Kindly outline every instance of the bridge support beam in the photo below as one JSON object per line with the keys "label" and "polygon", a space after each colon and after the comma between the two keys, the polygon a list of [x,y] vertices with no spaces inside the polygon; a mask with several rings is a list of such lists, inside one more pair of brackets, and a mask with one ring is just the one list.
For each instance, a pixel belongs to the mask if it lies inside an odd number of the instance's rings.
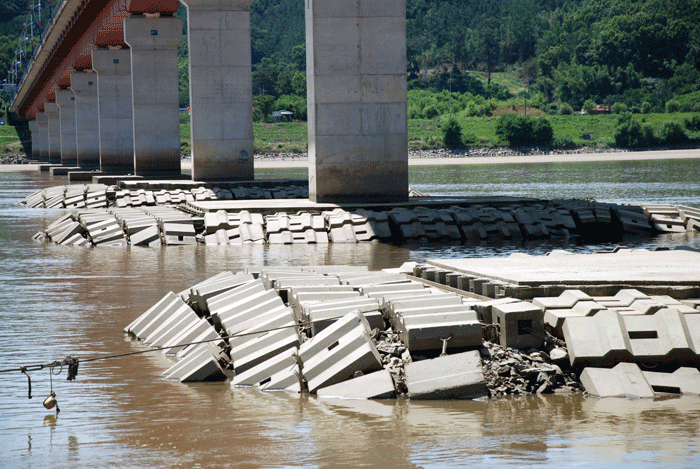
{"label": "bridge support beam", "polygon": [[163,17],[151,18],[137,15],[124,19],[124,38],[131,51],[132,100],[133,106],[134,164],[134,174],[143,176],[172,177],[181,175],[180,154],[178,69],[177,48],[182,39],[182,19],[171,17]]}
{"label": "bridge support beam", "polygon": [[224,180],[254,180],[253,150],[252,95],[250,13],[251,0],[182,0],[188,6],[188,40],[189,50],[192,166],[192,179],[201,181]]}
{"label": "bridge support beam", "polygon": [[56,102],[59,107],[61,164],[65,166],[77,166],[76,135],[75,98],[73,91],[69,89],[58,89],[56,92]]}
{"label": "bridge support beam", "polygon": [[306,2],[307,80],[309,151],[309,199],[318,202],[367,201],[405,201],[408,197],[408,175],[405,0],[339,2],[335,0],[314,0]]}
{"label": "bridge support beam", "polygon": [[48,143],[47,148],[48,158],[48,162],[52,164],[61,164],[60,139],[60,116],[58,103],[57,105],[55,101],[47,101],[45,104],[45,114],[48,120],[47,129],[48,127]]}
{"label": "bridge support beam", "polygon": [[99,133],[98,89],[97,74],[88,72],[72,72],[71,77],[71,87],[75,95],[76,141],[77,164],[80,168],[89,169],[96,169],[100,168]]}
{"label": "bridge support beam", "polygon": [[99,48],[92,51],[92,61],[93,69],[97,71],[99,130],[99,143],[100,169],[105,172],[112,173],[133,173],[134,169],[133,140],[133,123],[131,79],[131,63],[130,52],[127,48],[111,50],[106,48]]}
{"label": "bridge support beam", "polygon": [[32,149],[40,162],[48,162],[48,119],[44,111],[37,111],[36,115],[37,139],[34,139],[34,133],[32,133],[33,145],[35,141],[38,143],[37,150]]}
{"label": "bridge support beam", "polygon": [[31,138],[32,142],[31,147],[32,148],[31,155],[28,155],[28,159],[37,161],[39,158],[41,141],[40,140],[38,124],[36,120],[30,120],[28,123],[31,134]]}

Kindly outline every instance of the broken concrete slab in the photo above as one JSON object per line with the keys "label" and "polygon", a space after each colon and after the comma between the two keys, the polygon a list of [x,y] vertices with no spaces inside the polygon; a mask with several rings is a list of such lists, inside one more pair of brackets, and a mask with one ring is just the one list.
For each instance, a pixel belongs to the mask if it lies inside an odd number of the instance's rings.
{"label": "broken concrete slab", "polygon": [[471,351],[462,353],[444,356],[433,359],[412,362],[406,365],[406,382],[411,399],[472,399],[487,396],[486,384],[483,373],[480,355],[478,351]]}

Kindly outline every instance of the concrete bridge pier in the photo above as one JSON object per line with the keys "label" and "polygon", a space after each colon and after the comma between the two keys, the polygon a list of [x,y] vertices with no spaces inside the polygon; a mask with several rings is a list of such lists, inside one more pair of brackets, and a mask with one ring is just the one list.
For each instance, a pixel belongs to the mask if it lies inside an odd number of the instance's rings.
{"label": "concrete bridge pier", "polygon": [[88,72],[81,71],[71,73],[71,87],[75,95],[76,148],[77,164],[80,168],[89,169],[99,169],[100,163],[99,140],[99,118],[97,84],[97,74]]}
{"label": "concrete bridge pier", "polygon": [[317,202],[368,201],[406,201],[408,196],[406,45],[405,0],[339,2],[335,0],[312,0],[306,2],[307,80],[309,151],[309,191],[311,200]]}
{"label": "concrete bridge pier", "polygon": [[61,164],[68,167],[73,167],[77,166],[76,136],[75,99],[73,91],[65,88],[61,88],[56,91],[56,102],[59,106],[60,138]]}
{"label": "concrete bridge pier", "polygon": [[28,123],[31,134],[31,138],[32,142],[31,149],[32,147],[31,155],[27,155],[29,159],[34,161],[39,160],[40,148],[40,141],[39,130],[38,125],[36,120],[30,120]]}
{"label": "concrete bridge pier", "polygon": [[133,123],[131,77],[131,56],[128,48],[116,49],[98,48],[92,51],[92,68],[97,71],[98,119],[100,169],[104,172],[113,173],[133,173],[134,169]]}
{"label": "concrete bridge pier", "polygon": [[141,176],[176,177],[181,176],[180,153],[178,69],[177,48],[182,39],[182,20],[170,16],[156,17],[135,15],[124,19],[124,40],[130,46],[132,87],[134,158],[134,173]]}
{"label": "concrete bridge pier", "polygon": [[223,180],[254,180],[253,150],[252,95],[251,61],[250,6],[253,0],[182,0],[188,8],[188,38],[189,52],[192,166],[192,179],[200,181]]}
{"label": "concrete bridge pier", "polygon": [[48,140],[47,150],[48,156],[48,162],[52,164],[61,164],[60,139],[60,114],[58,104],[54,101],[47,101],[45,104],[45,114],[48,121],[47,125],[48,131]]}
{"label": "concrete bridge pier", "polygon": [[38,160],[41,162],[48,162],[48,119],[44,111],[36,111],[36,126],[37,130],[36,141],[34,137],[34,131],[32,134],[32,140],[38,144],[35,151],[33,148],[33,153],[37,155]]}

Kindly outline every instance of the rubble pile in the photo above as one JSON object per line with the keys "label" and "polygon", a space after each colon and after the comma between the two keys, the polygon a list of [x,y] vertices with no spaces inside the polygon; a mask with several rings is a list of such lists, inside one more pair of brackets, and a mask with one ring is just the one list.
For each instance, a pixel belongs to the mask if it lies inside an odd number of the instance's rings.
{"label": "rubble pile", "polygon": [[484,342],[485,348],[480,351],[484,364],[483,369],[490,395],[494,397],[507,395],[538,394],[552,393],[562,389],[574,392],[582,391],[582,387],[575,372],[571,369],[568,363],[568,354],[564,348],[556,347],[551,347],[548,352],[532,349],[523,351],[503,346],[490,342]]}

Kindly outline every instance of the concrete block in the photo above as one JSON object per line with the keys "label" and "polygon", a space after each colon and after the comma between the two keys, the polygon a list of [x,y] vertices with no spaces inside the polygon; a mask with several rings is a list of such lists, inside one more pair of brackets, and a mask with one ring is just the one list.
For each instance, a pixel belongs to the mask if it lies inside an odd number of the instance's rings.
{"label": "concrete block", "polygon": [[153,225],[137,232],[129,237],[130,244],[134,246],[138,245],[153,246],[161,245],[161,241],[160,232],[157,226]]}
{"label": "concrete block", "polygon": [[489,300],[485,301],[481,301],[474,304],[473,309],[476,311],[478,319],[485,324],[492,324],[493,322],[492,309],[494,305],[498,305],[514,303],[521,301],[514,298],[500,298],[498,299]]}
{"label": "concrete block", "polygon": [[230,290],[228,290],[215,296],[208,298],[205,301],[207,309],[212,315],[220,310],[224,311],[232,305],[245,299],[254,294],[264,292],[266,289],[262,281],[258,279],[256,279],[243,284]]}
{"label": "concrete block", "polygon": [[486,396],[487,392],[486,383],[483,375],[481,359],[478,350],[451,355],[446,355],[438,358],[408,363],[406,367],[406,382],[411,399],[419,400],[428,399],[471,399]]}
{"label": "concrete block", "polygon": [[412,291],[425,291],[426,289],[425,285],[419,282],[407,281],[407,282],[384,284],[376,284],[361,286],[357,289],[364,295],[369,295],[377,293],[389,292]]}
{"label": "concrete block", "polygon": [[267,292],[255,295],[245,300],[235,303],[225,310],[219,309],[216,313],[212,313],[212,317],[216,316],[216,318],[229,335],[232,335],[239,331],[244,329],[243,324],[253,319],[258,319],[264,316],[285,308],[284,304],[274,291],[265,291]]}
{"label": "concrete block", "polygon": [[396,393],[393,379],[389,370],[382,370],[364,375],[339,383],[316,390],[319,398],[361,399],[387,399],[395,397]]}
{"label": "concrete block", "polygon": [[[168,348],[163,352],[166,354],[178,354],[178,356],[183,356],[190,352],[193,345],[198,342],[207,341],[216,341],[220,336],[213,327],[206,319],[202,318],[188,327],[182,329],[179,333],[162,345]],[[187,349],[186,353],[182,353]]]}
{"label": "concrete block", "polygon": [[164,374],[165,379],[176,379],[182,382],[222,381],[227,378],[227,374],[220,364],[221,358],[221,352],[210,344],[202,344],[190,355],[166,371]]}
{"label": "concrete block", "polygon": [[507,347],[518,348],[539,347],[542,345],[544,336],[544,311],[540,308],[528,302],[518,302],[495,305],[491,308],[494,319],[494,323],[499,325],[500,331],[500,344]]}
{"label": "concrete block", "polygon": [[443,339],[448,339],[446,344],[447,350],[453,349],[481,347],[483,343],[482,327],[475,317],[475,313],[470,314],[466,311],[461,313],[449,313],[407,316],[402,318],[401,335],[402,341],[411,352],[431,350],[439,351],[443,349]]}
{"label": "concrete block", "polygon": [[254,280],[253,275],[244,273],[235,275],[231,272],[224,272],[223,275],[217,275],[216,278],[209,279],[190,288],[189,298],[193,303],[193,308],[197,311],[204,315],[210,314],[207,304],[208,300]]}
{"label": "concrete block", "polygon": [[303,316],[303,307],[309,304],[332,300],[348,298],[359,297],[359,292],[353,290],[349,291],[301,291],[292,293],[292,298],[289,303],[297,316],[300,320]]}
{"label": "concrete block", "polygon": [[303,311],[303,320],[307,322],[312,322],[311,329],[314,336],[340,318],[353,311],[358,311],[365,317],[371,329],[384,329],[383,318],[380,310],[379,301],[375,299],[360,297],[358,298],[335,300],[312,304],[304,306]]}
{"label": "concrete block", "polygon": [[590,317],[568,317],[564,322],[563,331],[570,359],[572,366],[590,366],[611,367],[622,361],[632,361],[630,340],[622,317],[619,313],[609,310],[603,310]]}
{"label": "concrete block", "polygon": [[654,392],[637,365],[632,363],[620,363],[611,369],[587,367],[583,371],[580,378],[585,390],[591,395],[601,397],[629,397],[650,398],[655,396]]}
{"label": "concrete block", "polygon": [[591,301],[594,299],[587,294],[579,290],[567,290],[556,297],[537,297],[532,300],[533,305],[537,306],[544,310],[551,309],[570,309],[579,301]]}
{"label": "concrete block", "polygon": [[148,336],[168,318],[180,311],[187,311],[183,308],[191,309],[180,297],[171,292],[169,292],[158,302],[141,315],[124,329],[125,331],[142,340]]}
{"label": "concrete block", "polygon": [[241,374],[290,349],[296,350],[300,344],[299,336],[296,329],[291,327],[274,331],[270,331],[256,336],[255,340],[249,341],[231,349],[230,355],[233,362],[234,370],[236,374]]}
{"label": "concrete block", "polygon": [[641,372],[653,390],[657,393],[676,393],[700,395],[700,371],[696,368],[682,367],[671,373],[665,373],[646,371]]}
{"label": "concrete block", "polygon": [[252,386],[263,387],[271,382],[273,375],[282,371],[290,370],[297,368],[297,357],[298,351],[295,347],[286,350],[240,374],[235,375],[231,383],[231,387],[240,386]]}

